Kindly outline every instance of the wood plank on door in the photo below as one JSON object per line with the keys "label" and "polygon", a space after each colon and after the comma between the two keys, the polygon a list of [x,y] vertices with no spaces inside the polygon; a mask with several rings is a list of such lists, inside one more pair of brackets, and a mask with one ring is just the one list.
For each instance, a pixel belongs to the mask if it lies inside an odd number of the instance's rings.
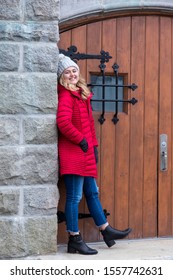
{"label": "wood plank on door", "polygon": [[[129,106],[127,113],[118,113],[119,120],[115,127],[116,138],[115,143],[115,196],[115,220],[115,224],[116,228],[121,229],[127,228],[129,225],[129,125]],[[122,18],[117,18],[117,23],[116,52],[116,61],[119,66],[119,73],[126,74],[127,78],[127,83],[130,83],[130,63],[131,41],[131,17],[126,17]],[[130,90],[127,94],[129,95]]]}
{"label": "wood plank on door", "polygon": [[144,81],[145,47],[145,17],[139,16],[141,17],[132,17],[132,30],[131,43],[132,47],[131,56],[131,83],[135,82],[138,86],[138,89],[133,92],[131,90],[131,98],[134,97],[138,100],[138,103],[130,106],[130,143],[129,141],[130,149],[130,160],[129,165],[130,171],[129,182],[130,186],[129,195],[129,213],[130,225],[133,230],[130,237],[137,238],[142,238],[143,222],[143,206],[142,208],[143,200],[143,152],[144,124],[143,118],[144,114]]}
{"label": "wood plank on door", "polygon": [[172,234],[172,226],[173,222],[172,215],[172,184],[171,186],[172,166],[171,156],[172,152],[171,150],[172,146],[172,124],[171,120],[172,114],[172,79],[172,68],[171,70],[172,63],[171,59],[172,55],[172,45],[171,47],[172,40],[171,36],[173,31],[171,30],[172,24],[171,18],[167,17],[160,17],[160,80],[159,84],[160,88],[159,105],[159,134],[167,134],[168,140],[168,170],[164,172],[159,170],[158,187],[158,236],[168,236]]}
{"label": "wood plank on door", "polygon": [[[115,209],[114,205],[115,187],[115,176],[114,172],[115,168],[115,126],[112,120],[114,112],[105,112],[105,121],[103,125],[97,124],[101,126],[101,136],[100,134],[101,142],[101,148],[100,159],[102,163],[100,171],[101,182],[101,186],[100,190],[101,194],[101,199],[103,207],[107,209],[110,214],[108,218],[109,223],[114,227],[114,215]],[[116,61],[116,47],[115,49],[116,41],[116,19],[109,20],[103,21],[102,42],[102,49],[110,54],[112,57],[106,65],[105,71],[106,75],[114,75],[112,66]]]}
{"label": "wood plank on door", "polygon": [[158,148],[158,116],[159,112],[158,103],[158,81],[159,77],[158,73],[159,69],[159,17],[151,17],[147,16],[146,19],[146,45],[145,68],[145,95],[144,99],[145,103],[144,120],[144,177],[143,200],[143,237],[157,236],[157,170],[158,160],[157,156]]}

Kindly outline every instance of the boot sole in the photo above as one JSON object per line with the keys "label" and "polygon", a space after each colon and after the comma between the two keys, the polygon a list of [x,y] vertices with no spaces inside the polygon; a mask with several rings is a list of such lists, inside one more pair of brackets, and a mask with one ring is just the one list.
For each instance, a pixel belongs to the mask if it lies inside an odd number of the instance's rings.
{"label": "boot sole", "polygon": [[88,252],[86,252],[82,251],[70,246],[68,246],[68,248],[67,252],[70,253],[74,254],[77,253],[85,255],[93,255],[99,253],[97,252],[99,251],[95,250]]}

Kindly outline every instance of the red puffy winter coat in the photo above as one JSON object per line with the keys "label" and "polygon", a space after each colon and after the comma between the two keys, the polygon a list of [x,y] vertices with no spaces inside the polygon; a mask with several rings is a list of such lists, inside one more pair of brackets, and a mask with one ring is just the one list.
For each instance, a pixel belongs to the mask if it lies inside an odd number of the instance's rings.
{"label": "red puffy winter coat", "polygon": [[[91,95],[86,101],[81,98],[80,92],[67,90],[66,88],[61,85],[58,85],[58,102],[57,117],[56,119],[59,132],[58,137],[58,144],[59,166],[60,175],[69,174],[74,174],[84,176],[88,176],[97,177],[97,169],[95,157],[94,152],[94,146],[97,146],[98,144],[96,137],[94,125],[94,120],[92,115],[92,111],[90,103]],[[88,143],[88,150],[86,153],[82,151],[81,146],[80,148],[79,144],[85,137]]]}

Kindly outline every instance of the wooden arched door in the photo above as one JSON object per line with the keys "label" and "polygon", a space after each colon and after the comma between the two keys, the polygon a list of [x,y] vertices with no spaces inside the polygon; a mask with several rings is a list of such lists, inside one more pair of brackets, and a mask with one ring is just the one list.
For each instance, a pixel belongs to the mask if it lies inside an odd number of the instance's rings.
{"label": "wooden arched door", "polygon": [[[172,139],[173,135],[172,123],[173,119],[172,109],[173,105],[172,91],[173,71],[173,21],[172,17],[156,16],[138,16],[113,18],[83,25],[60,34],[59,48],[67,49],[70,45],[76,45],[80,53],[99,54],[102,49],[109,52],[112,58],[107,65],[106,70],[108,74],[113,73],[112,65],[116,62],[120,66],[119,71],[125,78],[126,82],[130,84],[134,82],[138,85],[138,89],[132,94],[130,90],[126,93],[130,98],[133,94],[138,101],[135,106],[127,105],[125,110],[119,114],[119,122],[115,125],[112,121],[112,112],[105,112],[106,120],[102,126],[98,121],[101,112],[94,111],[95,123],[99,145],[98,183],[102,205],[111,214],[108,218],[111,224],[117,228],[125,228],[129,226],[133,228],[130,238],[137,238],[173,235],[173,186],[172,171],[173,143]],[[80,220],[80,229],[86,241],[97,241],[101,238],[91,218]],[[82,60],[78,63],[85,78],[89,82],[92,74],[98,73],[98,60]],[[167,171],[160,171],[160,134],[167,134]],[[66,241],[65,222],[58,225],[58,243]],[[59,185],[60,195],[59,210],[64,210],[65,196],[63,183],[60,179]],[[84,200],[80,206],[80,212],[88,213]]]}

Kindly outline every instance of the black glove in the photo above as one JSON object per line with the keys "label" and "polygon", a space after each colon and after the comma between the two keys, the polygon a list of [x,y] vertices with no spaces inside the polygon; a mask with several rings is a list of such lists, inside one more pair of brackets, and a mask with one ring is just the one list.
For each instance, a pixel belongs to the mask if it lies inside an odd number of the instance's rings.
{"label": "black glove", "polygon": [[88,150],[88,143],[86,139],[84,138],[79,144],[81,148],[83,151],[84,152],[86,153]]}
{"label": "black glove", "polygon": [[96,163],[98,163],[98,150],[96,146],[94,146],[94,152]]}

